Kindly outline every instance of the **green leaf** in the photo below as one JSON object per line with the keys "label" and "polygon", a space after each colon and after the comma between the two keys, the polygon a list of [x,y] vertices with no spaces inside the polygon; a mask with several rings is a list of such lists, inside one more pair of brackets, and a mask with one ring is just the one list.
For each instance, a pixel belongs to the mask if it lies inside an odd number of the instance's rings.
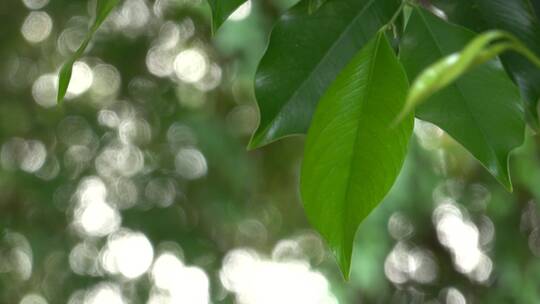
{"label": "green leaf", "polygon": [[255,91],[260,111],[260,123],[250,143],[250,148],[254,148],[270,143],[286,136],[305,133],[309,126],[316,105],[328,87],[343,68],[351,59],[375,34],[380,28],[388,22],[400,5],[400,0],[333,0],[326,2],[314,12],[310,12],[310,1],[302,1],[284,14],[274,27],[267,51],[260,64],[256,76]]}
{"label": "green leaf", "polygon": [[[450,21],[473,29],[477,31],[484,31],[492,29],[498,29],[506,31],[514,35],[536,54],[540,54],[540,20],[535,9],[540,8],[540,1],[536,0],[435,0],[434,4],[444,10]],[[538,109],[540,97],[540,69],[532,65],[524,58],[512,53],[504,55],[501,59],[505,67],[510,73],[514,81],[520,88],[522,96],[526,104],[525,110],[532,127],[539,131],[540,127],[538,120]]]}
{"label": "green leaf", "polygon": [[321,7],[327,0],[307,0],[309,3],[309,13],[311,14],[313,13]]}
{"label": "green leaf", "polygon": [[244,3],[247,1],[245,0],[208,0],[210,6],[212,11],[212,29],[215,34],[218,28],[222,25],[229,16]]}
{"label": "green leaf", "polygon": [[540,1],[538,0],[530,0],[529,2],[531,3],[534,10],[534,12],[537,18],[539,18],[540,16]]}
{"label": "green leaf", "polygon": [[412,133],[413,119],[412,114],[396,126],[390,125],[403,106],[408,86],[406,75],[387,39],[383,33],[379,33],[347,65],[328,89],[318,106],[308,133],[301,176],[301,191],[306,214],[312,224],[326,240],[331,248],[345,277],[349,275],[354,236],[359,225],[384,198],[392,186],[401,169],[407,151],[409,139]]}
{"label": "green leaf", "polygon": [[407,114],[435,93],[453,82],[469,70],[494,58],[507,51],[515,51],[528,59],[540,69],[540,59],[511,34],[501,31],[490,31],[478,36],[467,45],[462,51],[451,54],[441,59],[424,70],[417,78],[412,85],[404,108],[400,116],[400,118]]}
{"label": "green leaf", "polygon": [[[416,117],[436,124],[466,148],[475,157],[510,191],[512,187],[508,164],[509,152],[523,143],[524,129],[523,111],[518,90],[508,77],[498,59],[494,59],[469,71],[447,87],[439,91],[418,107]],[[401,45],[400,59],[405,67],[410,79],[415,79],[428,67],[441,58],[459,51],[473,39],[475,34],[467,29],[448,23],[417,7],[410,18]],[[444,62],[439,70],[435,70],[436,78],[447,84],[456,75],[442,75],[442,70],[446,69]],[[413,99],[419,90],[417,87],[412,89]],[[462,74],[459,67],[451,73]],[[453,61],[460,58],[453,57]],[[484,36],[480,41],[485,41]]]}
{"label": "green leaf", "polygon": [[62,103],[67,91],[71,77],[73,64],[82,56],[88,45],[95,33],[107,17],[114,7],[116,7],[120,0],[98,0],[96,6],[96,17],[87,34],[83,42],[74,54],[65,62],[61,68],[59,75],[58,90],[57,101],[60,105]]}

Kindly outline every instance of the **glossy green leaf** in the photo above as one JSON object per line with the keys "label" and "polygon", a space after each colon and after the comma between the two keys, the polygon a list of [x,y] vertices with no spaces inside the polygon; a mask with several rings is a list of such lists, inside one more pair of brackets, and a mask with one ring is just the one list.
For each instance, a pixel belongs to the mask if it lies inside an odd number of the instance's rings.
{"label": "glossy green leaf", "polygon": [[528,59],[540,69],[540,59],[511,34],[501,31],[493,30],[480,35],[471,41],[462,51],[451,54],[441,59],[424,70],[417,78],[412,85],[407,100],[405,107],[400,115],[399,119],[410,112],[421,103],[438,91],[447,86],[471,69],[496,57],[507,51],[513,51],[518,53]]}
{"label": "glossy green leaf", "polygon": [[216,31],[234,11],[239,8],[242,4],[246,2],[246,0],[208,0],[210,6],[212,11],[212,29],[214,33]]}
{"label": "glossy green leaf", "polygon": [[95,33],[107,17],[114,7],[116,7],[120,0],[98,0],[96,6],[96,14],[95,19],[82,43],[75,53],[64,63],[60,70],[59,76],[58,89],[57,102],[62,103],[67,91],[71,77],[73,65],[83,54]]}
{"label": "glossy green leaf", "polygon": [[[450,21],[470,28],[477,31],[486,31],[492,29],[498,29],[506,31],[514,35],[536,54],[540,54],[540,19],[536,12],[540,6],[540,1],[536,0],[435,0],[434,4],[442,9],[446,14]],[[505,67],[510,73],[514,81],[520,88],[523,98],[526,103],[526,112],[531,126],[538,130],[540,126],[538,122],[538,109],[540,97],[540,69],[531,64],[524,58],[516,54],[508,53],[501,58]]]}
{"label": "glossy green leaf", "polygon": [[400,5],[400,0],[334,0],[326,2],[313,13],[310,8],[310,1],[302,1],[284,14],[274,27],[267,51],[260,64],[256,76],[255,91],[260,111],[260,123],[250,143],[250,148],[262,146],[286,136],[305,133],[309,126],[316,105],[328,87],[343,68],[351,59],[375,34],[382,26],[388,22]]}
{"label": "glossy green leaf", "polygon": [[[439,126],[471,152],[507,189],[512,190],[508,164],[509,152],[523,143],[524,131],[524,115],[518,89],[509,78],[498,59],[494,59],[469,71],[447,87],[439,91],[418,107],[416,115],[421,119],[431,122]],[[460,51],[475,37],[474,33],[462,27],[450,24],[422,9],[416,8],[410,18],[401,45],[400,59],[405,67],[410,79],[415,79],[428,67],[441,58]]]}
{"label": "glossy green leaf", "polygon": [[359,225],[383,199],[392,186],[400,170],[407,152],[408,142],[412,132],[413,120],[412,114],[396,126],[391,126],[393,119],[403,107],[408,87],[406,75],[386,37],[381,33],[366,45],[343,70],[325,93],[318,106],[308,133],[301,176],[301,192],[306,214],[312,224],[326,240],[334,254],[344,275],[348,277],[355,233]]}

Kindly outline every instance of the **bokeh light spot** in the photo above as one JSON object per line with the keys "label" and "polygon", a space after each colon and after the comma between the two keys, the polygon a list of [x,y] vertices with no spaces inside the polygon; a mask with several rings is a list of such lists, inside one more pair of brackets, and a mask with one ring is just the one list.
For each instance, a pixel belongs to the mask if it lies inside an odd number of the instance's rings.
{"label": "bokeh light spot", "polygon": [[21,32],[23,36],[28,42],[33,43],[38,43],[43,41],[48,38],[52,31],[53,23],[51,17],[45,12],[31,12],[26,18],[21,28]]}
{"label": "bokeh light spot", "polygon": [[153,259],[154,252],[153,247],[148,239],[144,234],[124,229],[110,236],[106,245],[101,254],[101,261],[105,270],[113,274],[118,273],[129,279],[134,279],[145,273],[151,266]]}
{"label": "bokeh light spot", "polygon": [[208,69],[208,64],[207,60],[205,56],[200,50],[196,49],[186,49],[178,54],[174,60],[174,70],[178,78],[183,81],[187,83],[194,83],[200,81],[205,75]]}

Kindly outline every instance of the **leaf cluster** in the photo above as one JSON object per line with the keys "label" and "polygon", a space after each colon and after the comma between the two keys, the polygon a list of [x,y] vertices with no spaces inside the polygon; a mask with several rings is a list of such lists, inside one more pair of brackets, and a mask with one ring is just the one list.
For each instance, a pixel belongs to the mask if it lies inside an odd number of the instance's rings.
{"label": "leaf cluster", "polygon": [[[260,112],[260,123],[249,144],[250,149],[258,148],[288,136],[307,134],[301,174],[301,192],[306,214],[311,223],[325,239],[335,255],[344,275],[348,277],[355,233],[359,225],[387,195],[399,174],[408,150],[415,117],[438,126],[463,146],[508,190],[513,190],[509,170],[509,154],[523,143],[526,125],[538,130],[538,105],[540,94],[540,21],[537,14],[540,4],[535,0],[471,0],[420,2],[393,0],[303,0],[283,13],[274,25],[266,52],[260,62],[255,79],[255,92]],[[81,47],[61,68],[58,101],[62,100],[67,89],[72,65],[82,54],[91,38],[118,0],[98,0],[95,21]],[[213,14],[212,25],[213,33],[245,0],[208,0]]]}

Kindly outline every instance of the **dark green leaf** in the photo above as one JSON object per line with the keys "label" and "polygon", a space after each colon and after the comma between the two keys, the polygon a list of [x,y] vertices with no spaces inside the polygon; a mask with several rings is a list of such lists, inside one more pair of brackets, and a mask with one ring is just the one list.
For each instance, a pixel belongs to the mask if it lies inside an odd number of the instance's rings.
{"label": "dark green leaf", "polygon": [[309,3],[309,13],[313,13],[321,7],[326,1],[327,0],[307,0]]}
{"label": "dark green leaf", "polygon": [[260,111],[260,124],[251,141],[250,147],[255,148],[289,135],[306,133],[315,108],[322,95],[341,70],[362,47],[366,42],[370,40],[380,27],[387,23],[400,5],[399,0],[333,0],[325,2],[318,10],[310,14],[310,1],[303,1],[284,14],[275,26],[272,33],[268,49],[260,64],[256,77],[256,95]]}
{"label": "dark green leaf", "polygon": [[407,152],[408,142],[412,132],[413,118],[411,114],[396,126],[391,126],[392,121],[404,105],[408,85],[405,73],[384,34],[380,33],[361,50],[343,70],[329,88],[319,103],[311,126],[308,133],[301,177],[301,191],[307,217],[328,243],[336,257],[344,275],[348,277],[355,233],[359,225],[383,199],[392,186],[400,170]]}
{"label": "dark green leaf", "polygon": [[[524,130],[523,111],[518,90],[508,77],[498,60],[492,60],[465,74],[459,79],[430,98],[418,108],[417,117],[438,125],[467,149],[508,189],[512,189],[508,166],[509,153],[523,142]],[[467,29],[450,24],[421,9],[415,9],[408,23],[401,45],[401,59],[411,80],[418,77],[424,69],[443,57],[459,51],[473,39],[475,34]]]}
{"label": "dark green leaf", "polygon": [[246,2],[246,0],[208,0],[210,6],[212,11],[212,29],[214,33],[216,31],[234,11],[239,8],[242,4]]}
{"label": "dark green leaf", "polygon": [[528,59],[540,69],[540,59],[518,40],[509,33],[497,30],[493,30],[478,36],[474,39],[462,50],[447,56],[439,60],[424,70],[417,78],[412,85],[407,100],[405,107],[401,113],[400,118],[409,113],[421,103],[438,91],[447,86],[471,69],[477,66],[495,58],[504,52],[511,50],[516,52]]}
{"label": "dark green leaf", "polygon": [[[536,54],[540,54],[540,20],[534,9],[540,8],[539,0],[437,0],[433,3],[444,10],[450,21],[469,27],[477,31],[485,31],[491,29],[499,29],[507,31],[514,35]],[[516,84],[520,87],[523,99],[527,104],[526,108],[528,120],[535,129],[539,129],[538,116],[538,102],[540,98],[540,69],[533,66],[525,59],[516,54],[509,54],[502,56],[503,64],[511,74]]]}
{"label": "dark green leaf", "polygon": [[536,17],[539,18],[540,16],[540,0],[530,0],[530,4],[531,3],[535,13]]}
{"label": "dark green leaf", "polygon": [[59,75],[58,89],[57,102],[62,103],[68,88],[71,77],[73,64],[82,56],[93,36],[112,10],[119,2],[121,0],[98,0],[96,6],[96,14],[95,19],[88,32],[84,40],[80,46],[74,54],[65,62],[61,68]]}

